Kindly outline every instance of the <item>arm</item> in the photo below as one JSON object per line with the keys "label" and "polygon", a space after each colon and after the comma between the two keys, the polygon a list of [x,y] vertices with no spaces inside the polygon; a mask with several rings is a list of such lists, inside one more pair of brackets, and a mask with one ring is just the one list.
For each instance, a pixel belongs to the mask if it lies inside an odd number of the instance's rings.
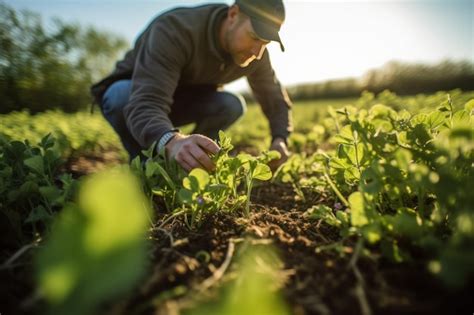
{"label": "arm", "polygon": [[[129,102],[124,109],[124,113],[129,130],[141,146],[147,148],[154,142],[159,140],[168,132],[174,128],[169,118],[173,96],[179,81],[182,69],[188,59],[187,53],[192,49],[172,36],[175,31],[171,25],[166,25],[162,22],[158,22],[137,44],[138,48],[136,62],[132,79],[132,89]],[[178,134],[166,144],[166,150],[169,158],[175,158],[180,165],[188,171],[196,167],[201,167],[209,170],[214,167],[206,152],[216,153],[219,148],[211,139],[203,136],[193,135],[188,137]]]}
{"label": "arm", "polygon": [[291,108],[292,104],[285,89],[281,85],[276,77],[270,61],[268,52],[266,50],[254,72],[248,76],[248,82],[256,99],[261,106],[262,110],[269,122],[272,136],[272,140],[270,149],[279,151],[282,157],[279,161],[273,161],[270,165],[274,170],[287,160],[289,155],[287,148],[286,140],[293,129],[292,123]]}

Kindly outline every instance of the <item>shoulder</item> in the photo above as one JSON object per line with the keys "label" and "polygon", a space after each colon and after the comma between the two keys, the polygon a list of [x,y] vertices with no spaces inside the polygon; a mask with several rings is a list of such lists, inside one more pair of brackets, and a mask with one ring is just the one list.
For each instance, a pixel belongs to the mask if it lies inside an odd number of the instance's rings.
{"label": "shoulder", "polygon": [[151,23],[158,23],[162,22],[171,23],[175,25],[180,26],[196,27],[200,25],[205,25],[214,12],[228,6],[225,4],[209,4],[205,5],[190,7],[178,7],[171,10],[165,12],[156,17]]}

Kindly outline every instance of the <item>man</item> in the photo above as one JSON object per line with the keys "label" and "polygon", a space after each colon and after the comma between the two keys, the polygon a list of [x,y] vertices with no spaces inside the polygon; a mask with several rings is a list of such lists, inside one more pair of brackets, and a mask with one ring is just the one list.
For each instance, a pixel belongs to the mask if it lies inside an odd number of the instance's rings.
{"label": "man", "polygon": [[[173,158],[187,171],[197,167],[211,171],[215,167],[208,154],[220,150],[215,141],[219,130],[225,130],[245,112],[245,103],[241,97],[219,89],[223,85],[246,75],[253,92],[269,122],[272,136],[271,149],[279,151],[282,157],[270,166],[274,169],[288,159],[286,140],[292,129],[290,100],[274,74],[266,47],[270,41],[278,41],[283,52],[284,49],[278,34],[285,16],[282,0],[238,0],[230,7],[224,4],[213,4],[190,8],[178,8],[156,17],[136,41],[135,45],[116,66],[111,75],[93,86],[91,90],[105,117],[117,132],[131,159],[158,140],[159,153],[164,148],[168,157]],[[196,127],[192,135],[183,135],[174,127],[195,122]]]}

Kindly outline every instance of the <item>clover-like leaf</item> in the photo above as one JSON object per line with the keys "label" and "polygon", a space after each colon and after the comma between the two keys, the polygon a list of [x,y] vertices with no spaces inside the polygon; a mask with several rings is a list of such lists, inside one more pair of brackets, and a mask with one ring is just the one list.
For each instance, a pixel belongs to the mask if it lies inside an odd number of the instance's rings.
{"label": "clover-like leaf", "polygon": [[44,168],[43,159],[42,157],[37,155],[26,159],[24,160],[24,164],[37,173],[41,175],[45,174],[44,173]]}
{"label": "clover-like leaf", "polygon": [[272,175],[272,173],[270,168],[268,165],[260,163],[258,163],[255,168],[253,174],[253,178],[261,180],[267,180],[271,179]]}
{"label": "clover-like leaf", "polygon": [[210,178],[208,173],[204,170],[199,168],[195,168],[189,173],[188,177],[184,178],[183,181],[183,185],[185,188],[190,190],[196,192],[204,190],[209,183],[210,182]]}

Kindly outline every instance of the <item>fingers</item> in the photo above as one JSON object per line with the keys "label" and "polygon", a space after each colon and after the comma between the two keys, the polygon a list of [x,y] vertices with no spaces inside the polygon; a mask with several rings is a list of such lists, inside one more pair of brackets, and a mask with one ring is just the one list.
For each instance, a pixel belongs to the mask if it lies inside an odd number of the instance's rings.
{"label": "fingers", "polygon": [[178,158],[177,156],[176,160],[180,166],[188,172],[190,172],[194,167],[193,168],[190,164],[190,162],[188,162],[186,158]]}
{"label": "fingers", "polygon": [[278,160],[269,161],[268,166],[272,169],[270,170],[274,171],[285,162],[288,160],[290,154],[284,142],[276,140],[272,144],[270,149],[278,151],[282,157]]}
{"label": "fingers", "polygon": [[208,138],[200,135],[192,135],[183,140],[183,142],[180,146],[175,156],[175,160],[187,171],[190,171],[195,168],[200,168],[204,169],[208,171],[213,171],[215,167],[207,152],[213,153],[217,153],[219,150],[219,148],[215,142]]}
{"label": "fingers", "polygon": [[213,171],[215,169],[215,165],[209,157],[201,148],[196,145],[197,146],[193,146],[190,150],[190,153],[192,156],[200,165],[199,167],[203,167],[205,169],[209,171]]}
{"label": "fingers", "polygon": [[211,153],[215,154],[219,152],[220,148],[214,141],[209,138],[202,135],[194,135],[191,137],[195,138],[197,144],[208,152]]}
{"label": "fingers", "polygon": [[189,172],[190,171],[195,168],[204,168],[192,155],[185,146],[183,146],[183,150],[180,151],[176,154],[175,159],[185,170]]}

